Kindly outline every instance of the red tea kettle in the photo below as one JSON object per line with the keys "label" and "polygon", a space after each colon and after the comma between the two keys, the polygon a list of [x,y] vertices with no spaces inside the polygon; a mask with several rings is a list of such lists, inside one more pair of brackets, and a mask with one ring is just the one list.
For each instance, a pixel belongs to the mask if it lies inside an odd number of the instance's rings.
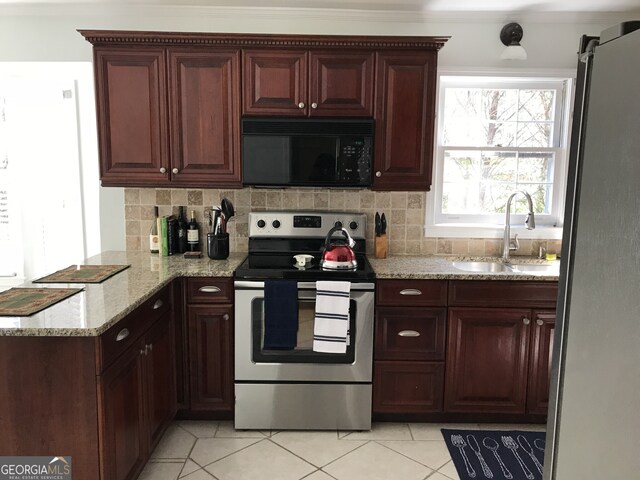
{"label": "red tea kettle", "polygon": [[[327,232],[323,253],[320,262],[320,266],[326,270],[354,270],[358,267],[355,253],[353,249],[355,242],[346,230],[340,226],[335,226]],[[331,243],[331,237],[336,232],[341,232],[344,236],[346,240],[339,240],[340,243]]]}

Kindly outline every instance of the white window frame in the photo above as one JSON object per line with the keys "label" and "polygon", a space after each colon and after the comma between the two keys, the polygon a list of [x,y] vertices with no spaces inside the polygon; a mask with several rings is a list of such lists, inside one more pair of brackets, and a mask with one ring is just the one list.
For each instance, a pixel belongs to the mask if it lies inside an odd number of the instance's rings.
{"label": "white window frame", "polygon": [[[479,150],[475,147],[469,148],[443,145],[443,120],[444,92],[445,88],[454,85],[485,87],[496,84],[520,88],[556,88],[562,84],[563,94],[556,104],[559,126],[554,133],[554,147],[534,150],[555,152],[554,180],[551,215],[536,215],[536,227],[533,231],[524,228],[525,215],[511,214],[512,230],[522,238],[560,239],[562,235],[562,225],[564,209],[569,149],[569,139],[575,78],[575,72],[570,70],[540,71],[535,72],[507,70],[475,71],[450,69],[440,71],[438,78],[438,104],[436,118],[436,143],[434,147],[433,184],[432,189],[427,194],[425,228],[425,237],[482,238],[501,238],[504,230],[504,215],[454,215],[447,219],[440,211],[442,197],[444,156],[445,150]],[[531,148],[510,148],[498,148],[502,151],[531,151]],[[483,150],[493,150],[490,146]]]}

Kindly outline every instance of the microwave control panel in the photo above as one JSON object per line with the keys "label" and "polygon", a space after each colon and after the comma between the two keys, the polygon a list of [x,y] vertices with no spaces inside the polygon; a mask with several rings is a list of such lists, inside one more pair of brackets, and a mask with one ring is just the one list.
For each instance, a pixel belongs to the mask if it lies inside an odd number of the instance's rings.
{"label": "microwave control panel", "polygon": [[358,183],[371,179],[372,157],[372,139],[369,137],[355,137],[353,138],[343,138],[341,142],[338,165],[339,165],[339,180],[344,181]]}

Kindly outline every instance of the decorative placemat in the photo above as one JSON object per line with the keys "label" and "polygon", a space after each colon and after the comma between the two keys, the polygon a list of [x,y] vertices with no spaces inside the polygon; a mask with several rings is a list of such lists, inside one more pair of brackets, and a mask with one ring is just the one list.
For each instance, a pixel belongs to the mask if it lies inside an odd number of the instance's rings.
{"label": "decorative placemat", "polygon": [[446,444],[449,450],[460,480],[502,479],[515,480],[541,480],[543,475],[543,467],[546,432],[514,430],[505,431],[491,430],[461,430],[441,429]]}
{"label": "decorative placemat", "polygon": [[30,316],[83,290],[80,288],[12,288],[8,290],[0,293],[0,316]]}
{"label": "decorative placemat", "polygon": [[129,267],[131,265],[71,265],[71,266],[41,278],[33,281],[32,283],[100,283],[114,275]]}

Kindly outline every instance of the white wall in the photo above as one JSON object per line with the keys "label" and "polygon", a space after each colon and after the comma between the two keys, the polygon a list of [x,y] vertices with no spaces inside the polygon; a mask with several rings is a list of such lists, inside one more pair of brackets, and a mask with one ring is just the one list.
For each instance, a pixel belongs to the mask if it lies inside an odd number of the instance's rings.
{"label": "white wall", "polygon": [[[452,37],[440,52],[439,65],[445,68],[501,69],[510,68],[533,70],[575,69],[577,44],[582,34],[598,35],[601,30],[626,18],[619,15],[586,15],[556,14],[552,16],[532,13],[513,15],[478,13],[444,14],[285,9],[133,6],[42,5],[34,6],[0,6],[0,62],[13,61],[91,62],[91,45],[75,30],[90,29],[272,33],[386,35],[427,35]],[[86,218],[95,215],[100,217],[100,245],[88,241],[89,254],[95,253],[95,249],[124,249],[124,210],[122,189],[100,188],[98,192],[99,204],[92,202],[91,210],[85,213]],[[97,180],[97,152],[95,132],[95,112],[86,106],[80,113],[85,184],[94,185]],[[516,64],[498,60],[503,47],[499,39],[500,28],[510,21],[520,21],[524,30],[523,45],[528,53],[528,60]],[[91,95],[86,86],[81,94]]]}

